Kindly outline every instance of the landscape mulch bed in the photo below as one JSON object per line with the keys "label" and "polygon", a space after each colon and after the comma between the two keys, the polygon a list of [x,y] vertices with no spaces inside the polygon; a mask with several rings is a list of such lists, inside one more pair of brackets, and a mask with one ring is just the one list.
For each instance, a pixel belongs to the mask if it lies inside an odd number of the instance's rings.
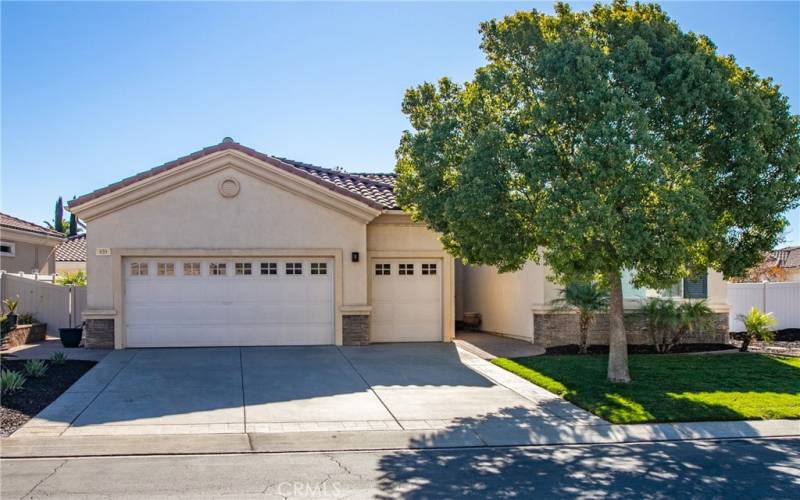
{"label": "landscape mulch bed", "polygon": [[[691,353],[730,350],[737,348],[731,344],[708,343],[697,343],[695,344],[680,344],[675,346],[669,354]],[[565,355],[578,354],[578,345],[571,345],[557,346],[546,348],[545,355]],[[631,354],[658,354],[652,345],[628,345],[628,352]],[[591,345],[587,351],[591,354],[608,354],[609,350],[607,345]]]}
{"label": "landscape mulch bed", "polygon": [[[55,400],[83,375],[97,363],[93,361],[68,360],[62,365],[58,365],[48,362],[48,370],[44,376],[38,378],[28,377],[23,387],[11,395],[3,395],[0,404],[0,435],[5,437],[11,434]],[[0,367],[4,370],[11,370],[24,373],[24,360],[10,360],[3,357],[0,361]]]}

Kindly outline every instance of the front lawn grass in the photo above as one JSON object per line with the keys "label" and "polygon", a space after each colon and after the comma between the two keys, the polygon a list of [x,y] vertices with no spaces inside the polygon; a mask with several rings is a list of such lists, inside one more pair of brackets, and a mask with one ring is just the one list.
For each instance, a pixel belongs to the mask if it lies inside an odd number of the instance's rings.
{"label": "front lawn grass", "polygon": [[501,358],[493,360],[495,364],[540,386],[613,423],[644,423],[663,422],[800,418],[800,358],[794,358],[753,354],[728,354],[724,355],[630,355],[630,370],[633,381],[629,384],[612,384],[606,381],[607,355],[593,355],[545,356],[509,359]]}

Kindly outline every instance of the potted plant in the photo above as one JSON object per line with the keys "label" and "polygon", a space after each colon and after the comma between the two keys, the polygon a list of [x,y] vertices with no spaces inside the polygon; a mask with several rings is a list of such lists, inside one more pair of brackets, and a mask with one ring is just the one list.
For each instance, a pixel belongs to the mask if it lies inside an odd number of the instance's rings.
{"label": "potted plant", "polygon": [[19,300],[8,298],[3,300],[4,305],[8,311],[6,317],[7,328],[12,328],[16,326],[17,322],[17,316],[15,312],[19,304]]}
{"label": "potted plant", "polygon": [[84,323],[77,327],[63,328],[59,328],[59,333],[61,342],[64,348],[75,348],[79,347],[82,339],[83,329]]}

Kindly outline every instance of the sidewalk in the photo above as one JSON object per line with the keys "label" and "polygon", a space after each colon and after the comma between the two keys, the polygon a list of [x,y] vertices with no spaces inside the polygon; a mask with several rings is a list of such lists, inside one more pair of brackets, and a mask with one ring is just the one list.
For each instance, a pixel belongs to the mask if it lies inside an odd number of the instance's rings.
{"label": "sidewalk", "polygon": [[696,440],[796,437],[800,435],[800,421],[792,420],[713,422],[561,427],[532,429],[514,436],[494,436],[490,429],[477,429],[445,430],[434,432],[398,431],[317,432],[254,434],[167,435],[131,436],[80,436],[4,438],[0,443],[0,455],[3,459],[93,456],[174,455],[349,451],[490,447],[495,446],[532,446],[586,444],[603,444]]}

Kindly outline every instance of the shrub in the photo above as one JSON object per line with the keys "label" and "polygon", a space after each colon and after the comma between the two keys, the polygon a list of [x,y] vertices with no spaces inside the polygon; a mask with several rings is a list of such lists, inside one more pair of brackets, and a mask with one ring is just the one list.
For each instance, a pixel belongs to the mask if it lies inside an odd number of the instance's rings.
{"label": "shrub", "polygon": [[22,388],[26,380],[25,376],[18,372],[9,370],[2,370],[0,373],[0,392],[4,395],[10,394]]}
{"label": "shrub", "polygon": [[41,377],[47,372],[48,366],[44,360],[29,360],[25,362],[24,368],[26,375],[36,378]]}
{"label": "shrub", "polygon": [[18,318],[17,323],[23,325],[33,324],[37,322],[36,318],[31,314],[29,313],[25,313],[18,315]]}
{"label": "shrub", "polygon": [[774,339],[773,327],[777,326],[777,320],[773,317],[772,313],[763,313],[757,307],[752,307],[746,315],[739,315],[738,317],[745,325],[746,331],[740,351],[747,352],[750,344],[753,340],[767,341],[768,342]]}
{"label": "shrub", "polygon": [[65,364],[67,359],[67,355],[63,352],[59,351],[55,352],[51,355],[50,362],[56,365],[61,365]]}
{"label": "shrub", "polygon": [[704,330],[710,327],[713,314],[704,301],[686,302],[679,305],[672,300],[655,298],[648,301],[643,307],[641,312],[645,315],[648,329],[655,350],[659,353],[666,353],[671,351],[673,347],[681,343],[686,334]]}
{"label": "shrub", "polygon": [[83,270],[79,270],[71,274],[68,272],[63,275],[56,278],[56,283],[62,285],[87,286],[87,279],[86,274]]}

